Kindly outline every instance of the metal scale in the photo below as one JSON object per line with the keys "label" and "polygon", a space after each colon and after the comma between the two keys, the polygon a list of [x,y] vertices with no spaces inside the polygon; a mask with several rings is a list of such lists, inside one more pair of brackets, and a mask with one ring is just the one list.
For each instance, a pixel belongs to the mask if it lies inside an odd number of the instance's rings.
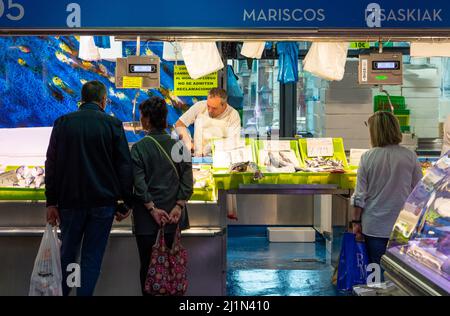
{"label": "metal scale", "polygon": [[[116,88],[120,88],[125,89],[130,88],[125,83],[126,79],[134,78],[139,79],[139,87],[135,86],[131,88],[142,89],[160,88],[160,58],[156,56],[140,56],[140,37],[137,37],[136,52],[136,56],[129,56],[125,58],[117,58],[115,73]],[[136,94],[133,100],[132,121],[123,123],[124,129],[128,131],[132,131],[136,133],[142,131],[142,127],[140,121],[136,121],[136,106],[137,100],[140,94],[140,90],[137,90]]]}

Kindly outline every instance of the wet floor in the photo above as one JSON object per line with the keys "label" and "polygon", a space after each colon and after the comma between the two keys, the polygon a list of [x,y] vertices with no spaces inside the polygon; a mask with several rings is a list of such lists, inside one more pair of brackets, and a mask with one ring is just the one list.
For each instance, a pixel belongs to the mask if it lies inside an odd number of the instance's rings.
{"label": "wet floor", "polygon": [[330,259],[326,251],[325,241],[319,238],[315,243],[270,243],[264,234],[264,230],[257,232],[249,230],[244,227],[230,227],[228,237],[228,253],[227,294],[238,296],[263,296],[267,295],[274,296],[332,296],[339,295],[331,281],[334,270],[330,263]]}

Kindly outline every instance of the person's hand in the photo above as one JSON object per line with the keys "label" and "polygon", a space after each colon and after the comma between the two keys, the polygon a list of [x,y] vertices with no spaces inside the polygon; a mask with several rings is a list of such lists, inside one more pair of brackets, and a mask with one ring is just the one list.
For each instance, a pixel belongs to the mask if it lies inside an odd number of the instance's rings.
{"label": "person's hand", "polygon": [[357,236],[355,237],[357,241],[363,241],[364,239],[362,233],[362,228],[361,223],[352,223],[352,227],[353,233]]}
{"label": "person's hand", "polygon": [[50,206],[48,207],[47,208],[47,223],[48,223],[53,226],[55,226],[59,224],[60,222],[59,211],[57,207],[55,206]]}
{"label": "person's hand", "polygon": [[175,206],[170,213],[169,218],[170,219],[169,223],[174,224],[178,224],[179,221],[181,217],[182,211],[181,207],[179,205],[175,205]]}
{"label": "person's hand", "polygon": [[131,207],[126,214],[120,213],[121,212],[116,212],[115,216],[115,220],[118,222],[120,222],[125,219],[131,214],[132,210]]}
{"label": "person's hand", "polygon": [[169,222],[170,220],[170,219],[166,211],[162,210],[163,209],[154,208],[154,209],[150,211],[150,213],[159,226],[163,226]]}

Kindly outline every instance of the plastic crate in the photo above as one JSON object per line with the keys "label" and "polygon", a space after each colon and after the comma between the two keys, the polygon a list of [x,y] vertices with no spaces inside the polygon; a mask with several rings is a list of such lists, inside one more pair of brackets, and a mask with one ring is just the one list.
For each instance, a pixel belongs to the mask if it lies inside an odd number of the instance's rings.
{"label": "plastic crate", "polygon": [[212,187],[209,187],[205,188],[194,188],[194,190],[193,194],[190,199],[192,201],[215,201],[216,199],[215,189]]}
{"label": "plastic crate", "polygon": [[[348,169],[348,164],[346,154],[344,148],[343,139],[341,138],[333,138],[334,155],[331,158],[342,161],[343,163],[344,169]],[[308,139],[304,138],[298,140],[300,147],[300,154],[302,161],[303,164],[305,164],[305,160],[312,158],[307,156],[307,140]]]}
{"label": "plastic crate", "polygon": [[407,126],[400,126],[401,133],[410,133],[411,129],[409,125]]}
{"label": "plastic crate", "polygon": [[4,200],[25,201],[29,200],[34,201],[42,201],[46,200],[45,193],[45,189],[27,188],[14,188],[6,187],[4,188],[0,188],[0,200]]}
{"label": "plastic crate", "polygon": [[[374,96],[374,112],[381,111],[391,111],[391,110],[388,98],[386,95],[376,95],[378,96]],[[393,106],[395,110],[402,110],[406,109],[406,106],[405,97],[401,96],[390,96],[390,99]]]}
{"label": "plastic crate", "polygon": [[402,126],[409,126],[410,124],[410,110],[396,110],[395,109],[394,114],[398,119],[401,127]]}
{"label": "plastic crate", "polygon": [[[254,143],[254,154],[256,158],[257,164],[261,171],[263,172],[267,170],[267,167],[262,164],[264,163],[259,161],[259,151],[263,149],[264,149],[264,141],[262,140],[255,140]],[[302,166],[303,162],[301,158],[299,149],[298,140],[289,140],[290,144],[290,147],[293,151],[298,161],[299,161],[300,167]]]}

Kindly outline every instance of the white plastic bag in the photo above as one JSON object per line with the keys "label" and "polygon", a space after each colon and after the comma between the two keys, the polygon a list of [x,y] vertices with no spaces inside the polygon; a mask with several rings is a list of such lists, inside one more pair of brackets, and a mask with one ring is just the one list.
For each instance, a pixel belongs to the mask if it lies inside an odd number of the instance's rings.
{"label": "white plastic bag", "polygon": [[29,296],[62,296],[62,275],[60,253],[60,243],[58,239],[56,227],[54,228],[49,224],[47,224],[35,261],[30,283]]}
{"label": "white plastic bag", "polygon": [[79,55],[77,56],[81,59],[88,61],[97,61],[101,59],[100,55],[99,50],[95,44],[93,36],[80,36]]}
{"label": "white plastic bag", "polygon": [[265,42],[244,42],[241,51],[241,55],[242,55],[249,58],[253,58],[260,59],[262,56],[265,46]]}
{"label": "white plastic bag", "polygon": [[110,48],[98,48],[99,54],[102,60],[105,60],[115,62],[117,58],[122,58],[122,42],[120,41],[115,41],[115,37],[114,36],[110,36],[110,40],[111,46]]}
{"label": "white plastic bag", "polygon": [[330,81],[334,80],[338,81],[343,79],[344,74],[348,48],[349,44],[341,42],[314,42],[311,46],[304,60],[304,70],[309,72],[319,77]]}
{"label": "white plastic bag", "polygon": [[167,61],[182,61],[183,59],[182,53],[182,49],[179,43],[175,42],[164,42],[163,45],[163,59]]}
{"label": "white plastic bag", "polygon": [[189,74],[192,79],[197,79],[210,74],[223,68],[224,66],[220,55],[215,42],[181,42],[180,45],[182,49],[182,55]]}

